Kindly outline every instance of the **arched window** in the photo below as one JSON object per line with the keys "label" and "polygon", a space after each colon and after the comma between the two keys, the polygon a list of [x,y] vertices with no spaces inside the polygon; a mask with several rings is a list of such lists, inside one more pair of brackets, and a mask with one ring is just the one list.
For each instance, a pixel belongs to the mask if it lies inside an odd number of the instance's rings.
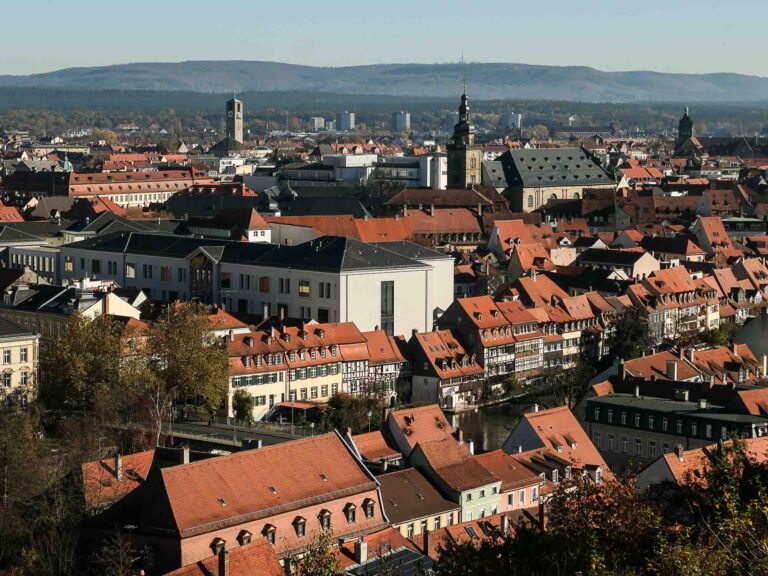
{"label": "arched window", "polygon": [[573,199],[580,199],[580,197],[579,193],[574,193],[573,195]]}

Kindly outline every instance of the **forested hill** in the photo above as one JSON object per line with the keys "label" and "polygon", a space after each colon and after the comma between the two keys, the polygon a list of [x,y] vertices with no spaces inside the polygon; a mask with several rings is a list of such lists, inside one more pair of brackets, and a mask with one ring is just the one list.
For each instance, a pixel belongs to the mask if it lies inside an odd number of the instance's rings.
{"label": "forested hill", "polygon": [[0,87],[53,87],[70,89],[186,91],[204,93],[293,91],[396,96],[451,97],[461,89],[461,79],[467,75],[472,99],[507,99],[562,100],[588,102],[751,102],[768,100],[768,78],[727,73],[709,74],[678,74],[643,71],[606,72],[587,67],[564,67],[498,63],[436,64],[387,64],[345,67],[317,67],[258,61],[189,61],[177,63],[144,63],[63,69],[55,72],[22,76],[0,76]]}

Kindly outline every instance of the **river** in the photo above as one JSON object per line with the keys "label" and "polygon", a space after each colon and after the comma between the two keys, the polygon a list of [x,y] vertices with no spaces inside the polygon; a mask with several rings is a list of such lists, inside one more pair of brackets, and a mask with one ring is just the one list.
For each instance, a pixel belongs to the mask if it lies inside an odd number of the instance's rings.
{"label": "river", "polygon": [[483,407],[476,410],[453,415],[448,413],[447,417],[453,428],[461,428],[465,439],[471,439],[474,443],[476,453],[494,450],[500,448],[510,432],[514,429],[522,414],[530,410],[530,405],[506,403],[506,404]]}

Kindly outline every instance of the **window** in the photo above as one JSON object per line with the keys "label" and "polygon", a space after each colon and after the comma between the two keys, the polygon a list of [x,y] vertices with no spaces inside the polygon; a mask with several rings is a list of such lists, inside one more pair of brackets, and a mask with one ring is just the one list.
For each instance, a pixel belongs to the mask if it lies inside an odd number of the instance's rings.
{"label": "window", "polygon": [[318,397],[318,388],[317,386],[313,386],[312,388],[311,386],[311,398],[313,399],[317,399]]}
{"label": "window", "polygon": [[676,430],[678,434],[682,434],[683,423],[682,420],[677,420],[676,423]]}
{"label": "window", "polygon": [[131,278],[135,278],[136,275],[135,264],[127,261],[126,266],[126,277]]}
{"label": "window", "polygon": [[712,436],[712,425],[710,424],[706,424],[705,432],[707,438],[711,438]]}
{"label": "window", "polygon": [[615,449],[615,436],[612,434],[608,434],[607,437],[607,450],[613,452]]}
{"label": "window", "polygon": [[650,416],[649,414],[648,419],[648,429],[651,429],[651,431],[654,427],[654,416]]}
{"label": "window", "polygon": [[160,269],[160,277],[161,281],[166,282],[170,282],[172,278],[171,266],[161,266]]}
{"label": "window", "polygon": [[20,382],[21,386],[27,386],[29,383],[29,373],[24,371],[20,373]]}
{"label": "window", "polygon": [[640,427],[641,419],[641,415],[638,413],[634,415],[634,425],[637,429],[638,428]]}
{"label": "window", "polygon": [[2,374],[2,383],[5,388],[10,388],[12,384],[11,374],[10,372],[6,372]]}
{"label": "window", "polygon": [[113,276],[117,275],[117,262],[115,261],[109,261],[107,262],[108,266],[108,274]]}
{"label": "window", "polygon": [[523,506],[524,505],[526,501],[525,496],[525,492],[524,490],[520,490],[519,493],[519,499],[518,499],[520,506]]}
{"label": "window", "polygon": [[388,336],[394,336],[394,281],[381,281],[380,296],[381,300],[380,309],[381,328]]}
{"label": "window", "polygon": [[298,517],[294,519],[293,525],[298,538],[303,538],[306,533],[306,520],[302,517]]}
{"label": "window", "polygon": [[266,276],[263,276],[259,278],[259,291],[263,293],[268,293],[270,290],[270,278]]}
{"label": "window", "polygon": [[668,443],[664,443],[663,446],[663,454],[666,454],[670,452],[670,446]]}
{"label": "window", "polygon": [[269,544],[274,545],[275,543],[276,527],[268,523],[264,528],[262,532],[263,535],[267,540]]}
{"label": "window", "polygon": [[428,520],[424,519],[420,521],[420,529],[422,534],[426,533],[427,531],[427,521]]}
{"label": "window", "polygon": [[484,498],[485,496],[485,490],[480,490],[479,498],[480,496],[480,498]]}
{"label": "window", "polygon": [[669,419],[666,417],[665,416],[662,420],[662,431],[666,432],[668,429]]}
{"label": "window", "polygon": [[613,421],[613,411],[612,409],[608,409],[607,412],[607,419],[608,423],[612,423]]}
{"label": "window", "polygon": [[651,459],[656,457],[656,442],[654,441],[649,441],[648,446],[648,455]]}
{"label": "window", "polygon": [[178,268],[177,271],[177,281],[180,282],[185,282],[186,280],[186,269],[184,268]]}
{"label": "window", "polygon": [[628,438],[622,435],[621,440],[621,452],[625,454],[629,453],[628,452]]}
{"label": "window", "polygon": [[152,279],[153,275],[153,266],[150,264],[143,264],[142,267],[142,277],[146,279]]}
{"label": "window", "polygon": [[372,519],[374,516],[374,507],[375,505],[372,499],[366,499],[363,505],[364,512],[366,519]]}
{"label": "window", "polygon": [[697,428],[697,423],[693,422],[690,427],[692,436],[697,436],[698,426]]}
{"label": "window", "polygon": [[299,297],[310,297],[310,281],[306,280],[299,280]]}
{"label": "window", "polygon": [[279,286],[278,286],[280,295],[281,294],[290,294],[290,279],[288,278],[280,278],[279,281]]}
{"label": "window", "polygon": [[64,266],[64,270],[67,272],[73,272],[74,269],[72,257],[68,256],[66,258],[65,256]]}
{"label": "window", "polygon": [[437,530],[441,528],[441,518],[440,516],[436,516],[433,520],[433,530]]}
{"label": "window", "polygon": [[601,449],[601,433],[599,432],[595,432],[594,435],[594,443],[596,448]]}
{"label": "window", "polygon": [[331,286],[330,282],[320,282],[319,285],[320,297],[326,299],[331,299]]}
{"label": "window", "polygon": [[470,502],[472,499],[472,493],[470,492],[468,493],[467,493],[465,498],[465,502]]}
{"label": "window", "polygon": [[322,510],[318,516],[321,528],[324,531],[329,531],[331,527],[331,513],[327,510]]}
{"label": "window", "polygon": [[302,388],[300,391],[300,396],[301,400],[307,400],[307,390],[306,388]]}
{"label": "window", "polygon": [[3,351],[3,364],[10,364],[11,362],[11,350],[7,349]]}
{"label": "window", "polygon": [[529,195],[527,199],[527,207],[529,208],[533,208],[534,204],[533,203],[533,196],[531,195]]}
{"label": "window", "polygon": [[538,501],[539,496],[538,495],[538,486],[533,486],[531,489],[531,499],[533,502]]}
{"label": "window", "polygon": [[640,439],[636,439],[635,442],[635,455],[640,456],[642,455],[642,440]]}
{"label": "window", "polygon": [[621,424],[625,426],[627,425],[627,414],[626,412],[622,412],[621,415]]}
{"label": "window", "polygon": [[599,421],[600,417],[600,409],[599,407],[595,407],[594,410],[594,419],[595,421]]}
{"label": "window", "polygon": [[411,540],[414,536],[414,525],[415,524],[411,523],[407,525],[407,538]]}
{"label": "window", "polygon": [[514,505],[514,495],[515,494],[511,493],[509,494],[508,495],[508,507],[513,507]]}
{"label": "window", "polygon": [[344,510],[346,519],[348,524],[354,524],[356,521],[356,507],[353,503],[349,503],[345,506]]}

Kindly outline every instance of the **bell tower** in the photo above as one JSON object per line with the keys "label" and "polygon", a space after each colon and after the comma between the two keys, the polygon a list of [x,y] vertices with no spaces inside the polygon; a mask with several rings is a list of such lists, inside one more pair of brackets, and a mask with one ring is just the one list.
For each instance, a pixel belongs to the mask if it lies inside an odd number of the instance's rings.
{"label": "bell tower", "polygon": [[226,102],[226,137],[241,143],[243,142],[243,102],[234,97]]}
{"label": "bell tower", "polygon": [[460,105],[458,109],[459,115],[458,122],[454,127],[454,133],[447,145],[448,187],[455,188],[464,188],[481,184],[482,166],[482,149],[475,144],[475,128],[470,122],[470,107],[465,83]]}
{"label": "bell tower", "polygon": [[694,130],[693,123],[689,115],[689,109],[686,107],[683,115],[679,121],[678,128],[678,139],[677,137],[678,146],[694,136]]}

